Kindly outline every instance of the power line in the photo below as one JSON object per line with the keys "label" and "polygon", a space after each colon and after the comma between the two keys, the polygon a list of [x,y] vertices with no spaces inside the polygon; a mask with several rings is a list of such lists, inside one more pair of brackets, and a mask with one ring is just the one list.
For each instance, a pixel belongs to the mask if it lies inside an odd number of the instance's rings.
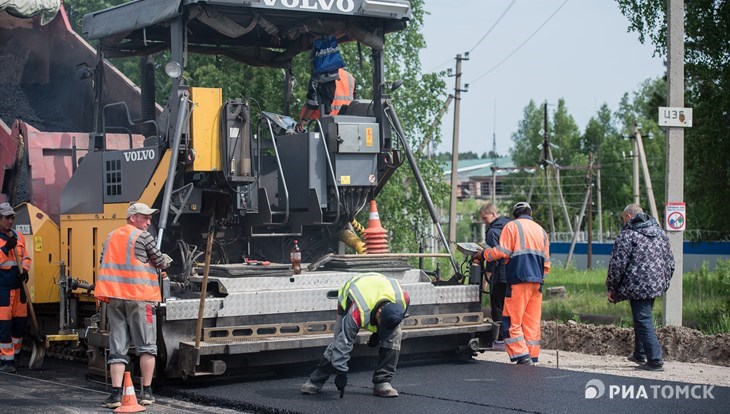
{"label": "power line", "polygon": [[[495,22],[489,29],[482,37],[469,51],[469,54],[486,38],[502,19],[517,0],[512,0],[512,1]],[[448,63],[453,59],[450,58],[448,59],[432,69],[428,72],[433,72],[439,69]]]}
{"label": "power line", "polygon": [[454,59],[452,58],[450,58],[448,59],[432,69],[428,71],[429,73],[437,70],[444,66],[452,60]]}
{"label": "power line", "polygon": [[533,37],[548,23],[551,19],[569,0],[565,0],[533,33],[514,50],[501,61],[496,65],[489,70],[468,83],[472,85],[476,82],[482,78],[486,76],[495,70],[505,62],[527,43]]}
{"label": "power line", "polygon": [[469,51],[470,53],[487,37],[502,19],[514,4],[515,4],[516,0],[512,0],[512,1],[499,17],[495,22],[482,37]]}

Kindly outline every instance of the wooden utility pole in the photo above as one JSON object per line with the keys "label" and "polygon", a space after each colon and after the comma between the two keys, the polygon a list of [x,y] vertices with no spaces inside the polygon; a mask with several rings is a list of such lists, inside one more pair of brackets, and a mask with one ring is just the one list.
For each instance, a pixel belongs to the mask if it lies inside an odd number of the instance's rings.
{"label": "wooden utility pole", "polygon": [[460,108],[461,92],[466,92],[466,89],[461,90],[461,64],[462,60],[468,60],[468,51],[465,57],[458,53],[456,57],[456,71],[454,75],[455,79],[455,93],[453,133],[452,154],[451,183],[450,216],[449,214],[449,241],[452,251],[456,247],[452,244],[456,241],[457,200],[457,196],[459,189],[458,182],[458,166],[459,148],[458,144],[459,136],[459,124]]}
{"label": "wooden utility pole", "polygon": [[587,218],[587,270],[592,270],[592,218],[593,214],[592,201],[593,197],[592,190],[592,164],[593,166],[592,154],[589,154],[589,167],[588,171],[589,181],[588,191]]}
{"label": "wooden utility pole", "polygon": [[632,147],[633,175],[633,203],[639,205],[640,205],[640,189],[639,180],[640,182],[639,161],[640,163],[639,157],[638,144],[635,135],[632,139]]}
{"label": "wooden utility pole", "polygon": [[[668,97],[667,102],[670,107],[684,107],[684,19],[685,9],[683,0],[667,0],[667,14],[668,86]],[[677,127],[669,127],[666,148],[666,170],[665,193],[667,202],[684,202],[684,129]],[[675,262],[675,271],[664,300],[662,316],[664,325],[682,326],[683,263],[683,231],[669,231],[668,235]]]}
{"label": "wooden utility pole", "polygon": [[640,161],[647,193],[647,197],[651,213],[653,217],[659,220],[658,213],[655,200],[647,161],[644,149],[642,137],[637,125],[634,123],[634,133],[636,145],[638,149],[638,156]]}
{"label": "wooden utility pole", "polygon": [[544,104],[544,125],[543,158],[543,166],[545,175],[545,179],[548,201],[551,230],[551,234],[555,235],[555,225],[552,201],[552,196],[550,182],[550,172],[549,168],[552,167],[552,158],[549,145],[548,122],[547,100]]}

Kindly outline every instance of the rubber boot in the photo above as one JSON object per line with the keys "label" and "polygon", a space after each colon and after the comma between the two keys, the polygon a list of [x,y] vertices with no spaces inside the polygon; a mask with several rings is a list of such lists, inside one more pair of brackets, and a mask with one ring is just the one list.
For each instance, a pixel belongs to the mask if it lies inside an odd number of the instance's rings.
{"label": "rubber boot", "polygon": [[504,341],[498,339],[500,335],[501,322],[492,322],[492,351],[506,351],[506,345]]}

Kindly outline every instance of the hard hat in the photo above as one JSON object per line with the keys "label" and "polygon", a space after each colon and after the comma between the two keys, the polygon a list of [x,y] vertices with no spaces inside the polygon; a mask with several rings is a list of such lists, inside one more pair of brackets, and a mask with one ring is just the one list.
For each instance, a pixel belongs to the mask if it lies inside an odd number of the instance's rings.
{"label": "hard hat", "polygon": [[531,206],[526,202],[519,202],[514,205],[514,206],[512,210],[512,214],[515,218],[518,216],[516,213],[520,212],[524,212],[526,211],[529,215],[532,211]]}

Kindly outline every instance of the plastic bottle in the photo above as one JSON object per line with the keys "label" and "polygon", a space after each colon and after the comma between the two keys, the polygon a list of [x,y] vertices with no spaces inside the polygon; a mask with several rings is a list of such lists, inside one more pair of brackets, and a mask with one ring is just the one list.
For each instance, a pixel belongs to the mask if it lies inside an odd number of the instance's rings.
{"label": "plastic bottle", "polygon": [[301,274],[301,250],[298,244],[298,240],[294,240],[294,244],[290,251],[291,268],[294,274]]}

